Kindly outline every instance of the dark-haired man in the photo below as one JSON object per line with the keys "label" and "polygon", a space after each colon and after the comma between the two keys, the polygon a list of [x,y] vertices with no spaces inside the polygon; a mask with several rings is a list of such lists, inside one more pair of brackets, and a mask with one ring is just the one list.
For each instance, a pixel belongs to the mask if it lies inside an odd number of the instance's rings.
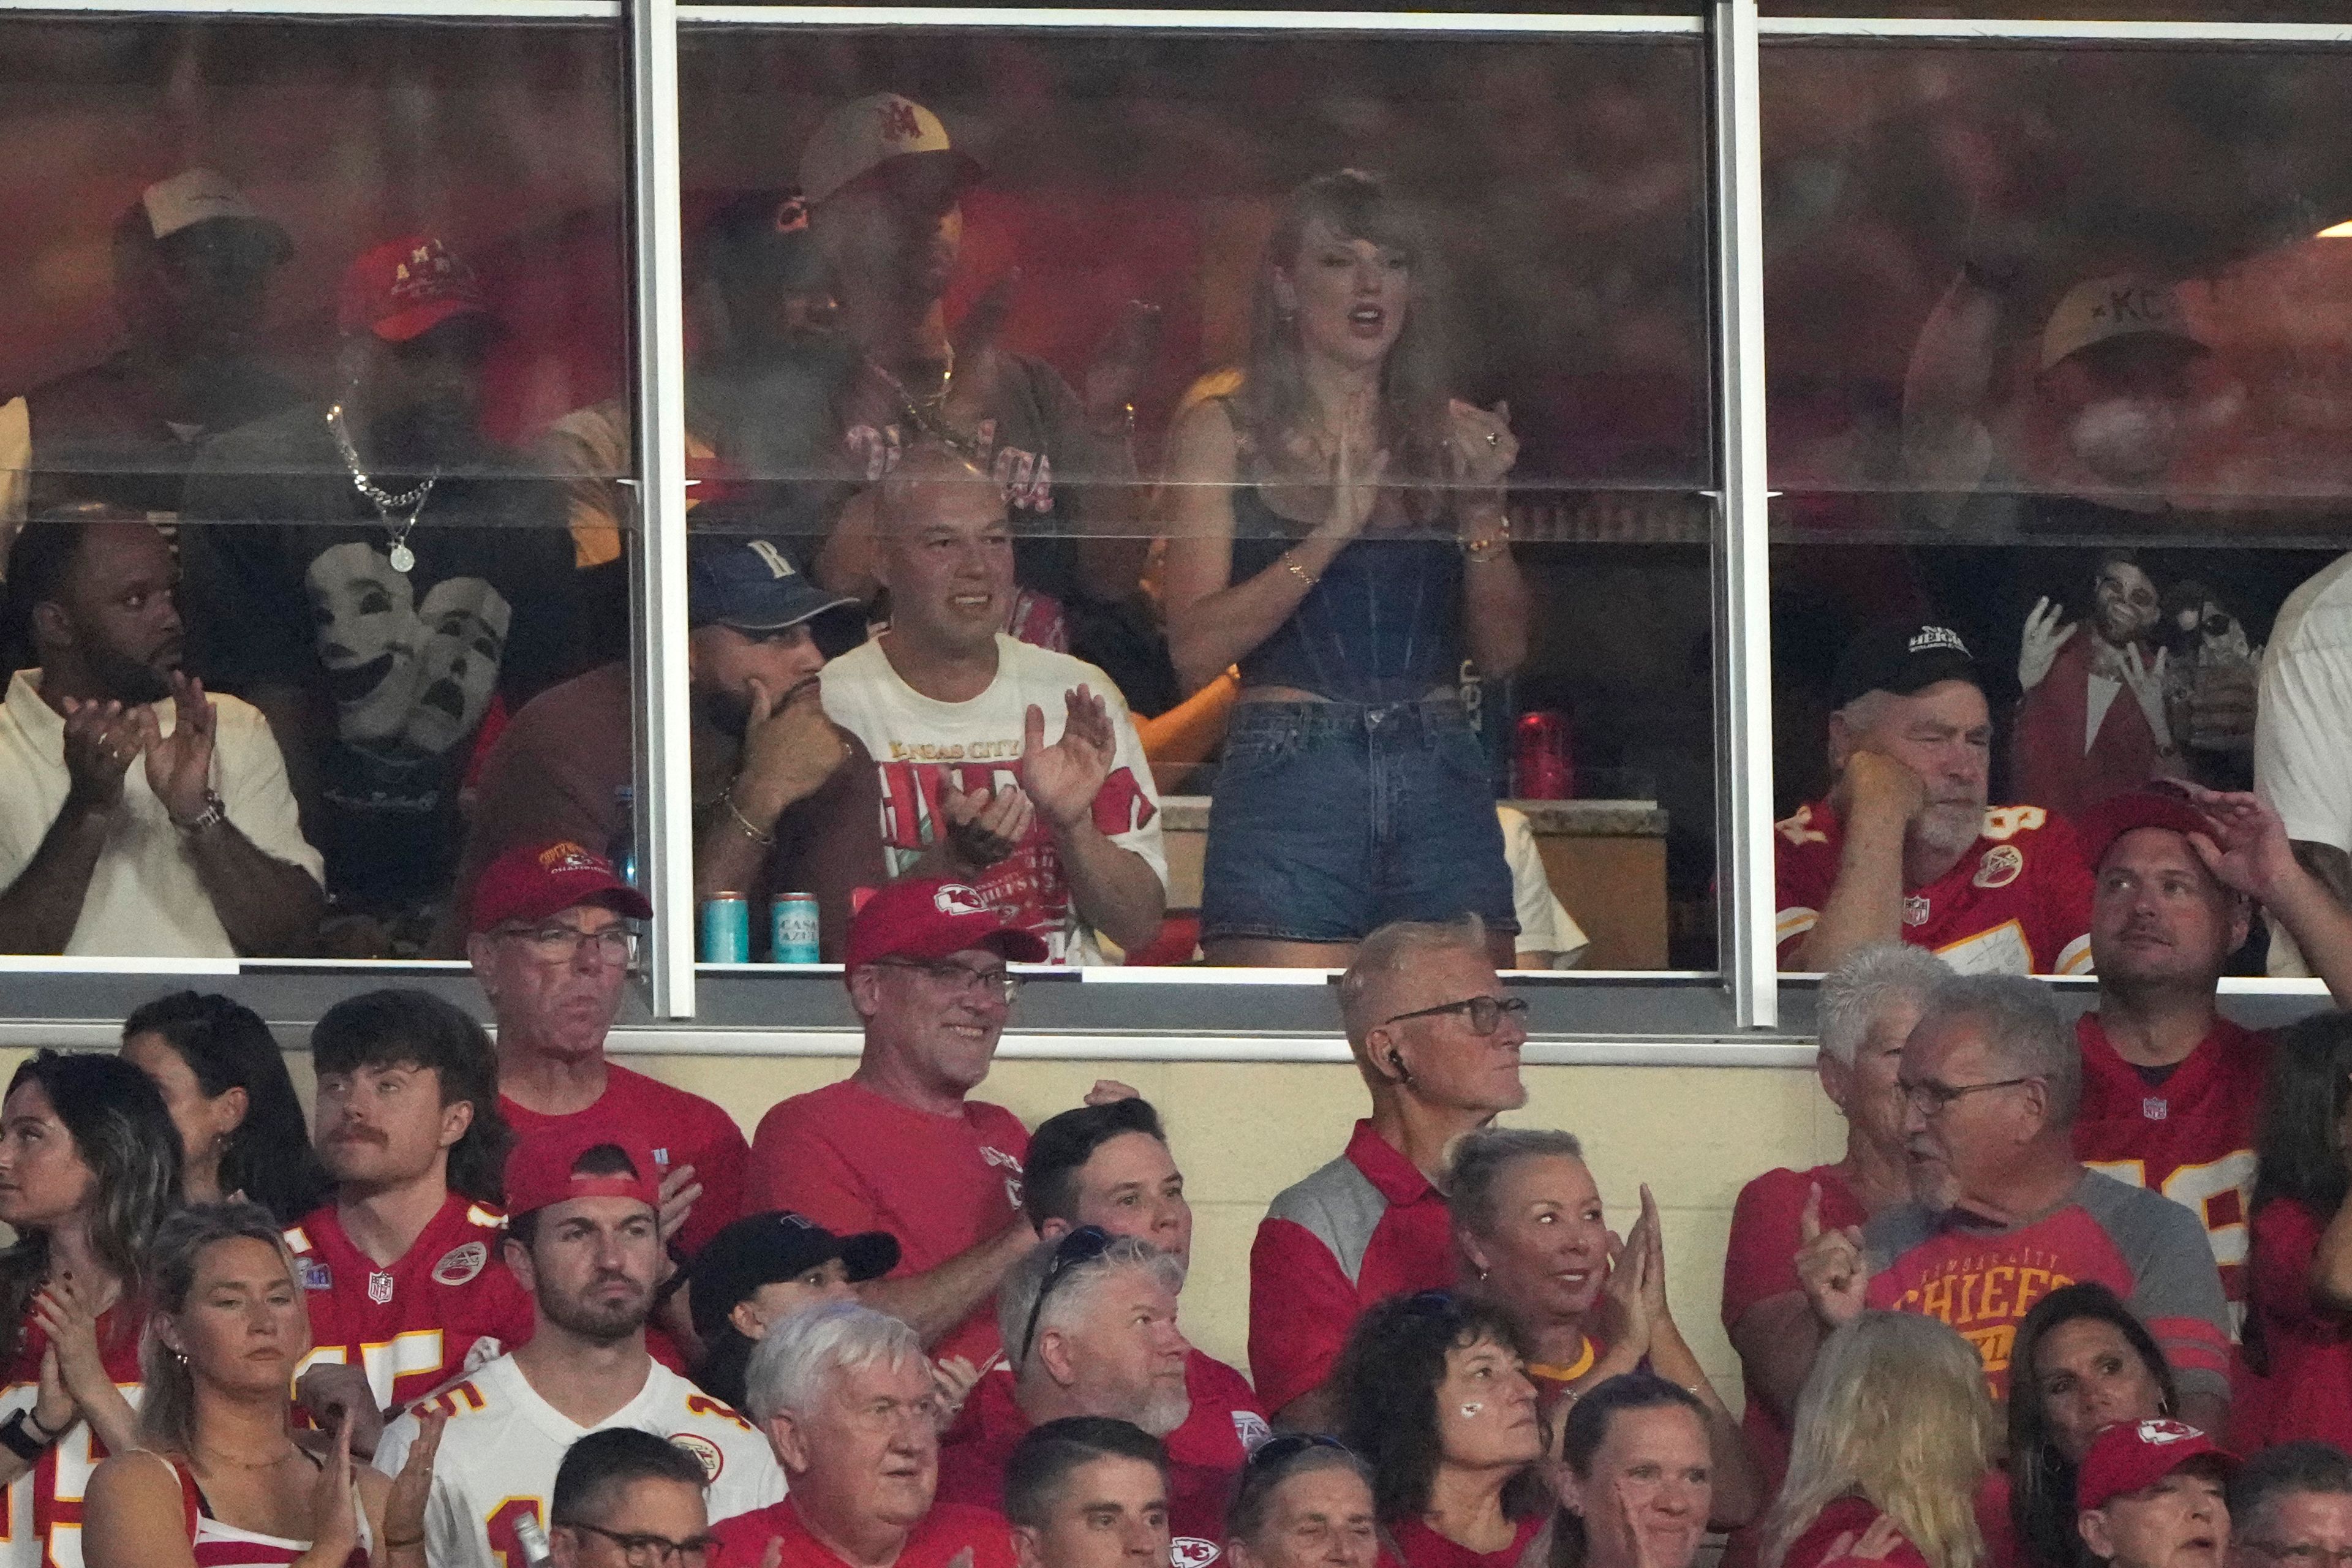
{"label": "dark-haired man", "polygon": [[1044,1423],[1025,1434],[1006,1465],[1003,1497],[1019,1568],[1154,1568],[1170,1562],[1171,1533],[1165,1452],[1160,1441],[1129,1422],[1102,1417],[1072,1416]]}
{"label": "dark-haired man", "polygon": [[721,1520],[775,1502],[784,1487],[773,1458],[748,1421],[656,1362],[646,1350],[646,1322],[665,1263],[658,1226],[657,1166],[644,1143],[606,1142],[591,1130],[524,1146],[508,1163],[510,1218],[504,1261],[535,1301],[533,1328],[522,1348],[480,1367],[392,1425],[373,1458],[386,1474],[396,1474],[427,1410],[449,1415],[436,1458],[426,1519],[427,1557],[438,1568],[491,1568],[527,1560],[514,1530],[520,1519],[547,1522],[547,1500],[563,1453],[578,1438],[605,1427],[632,1426],[666,1437],[700,1458],[709,1484],[709,1511]]}
{"label": "dark-haired man", "polygon": [[518,1346],[531,1330],[531,1301],[501,1260],[506,1216],[497,1205],[509,1135],[498,1113],[495,1057],[481,1027],[457,1007],[425,992],[385,990],[347,998],[320,1016],[310,1044],[317,1078],[315,1141],[321,1163],[337,1184],[332,1199],[286,1232],[310,1312],[313,1347],[301,1370],[322,1364],[359,1367],[380,1410],[395,1411],[472,1366]]}
{"label": "dark-haired man", "polygon": [[2231,1479],[2228,1500],[2232,1524],[2232,1568],[2320,1568],[2352,1558],[2352,1458],[2333,1444],[2307,1439],[2272,1446],[2252,1456]]}
{"label": "dark-haired man", "polygon": [[152,524],[98,508],[38,520],[18,537],[8,590],[16,616],[28,626],[39,668],[16,671],[0,710],[0,952],[182,956],[287,955],[310,951],[324,906],[320,857],[303,837],[278,747],[260,712],[236,698],[209,694],[182,671],[183,627],[175,599],[178,573],[169,543]]}
{"label": "dark-haired man", "polygon": [[708,1556],[715,1542],[708,1529],[704,1468],[692,1451],[655,1434],[628,1426],[592,1432],[571,1446],[557,1471],[551,1493],[548,1542],[555,1568],[619,1568],[640,1562],[695,1561]]}

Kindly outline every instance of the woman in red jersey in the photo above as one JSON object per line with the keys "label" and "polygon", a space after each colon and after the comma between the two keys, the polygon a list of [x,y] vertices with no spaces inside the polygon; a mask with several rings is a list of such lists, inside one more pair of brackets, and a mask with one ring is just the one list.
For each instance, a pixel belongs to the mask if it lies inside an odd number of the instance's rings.
{"label": "woman in red jersey", "polygon": [[2258,1173],[2252,1209],[2248,1360],[2262,1356],[2267,1364],[2254,1411],[2233,1411],[2231,1438],[2241,1452],[2301,1439],[2320,1439],[2343,1447],[2352,1440],[2352,1017],[2337,1012],[2298,1022],[2275,1036],[2265,1109],[2257,1139]]}

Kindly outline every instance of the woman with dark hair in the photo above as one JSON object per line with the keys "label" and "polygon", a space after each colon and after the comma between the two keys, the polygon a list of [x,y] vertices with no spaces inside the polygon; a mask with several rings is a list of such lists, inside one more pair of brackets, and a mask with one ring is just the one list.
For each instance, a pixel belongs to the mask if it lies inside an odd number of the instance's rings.
{"label": "woman with dark hair", "polygon": [[[2077,1529],[2077,1470],[2095,1436],[2106,1425],[2173,1415],[2179,1406],[2172,1373],[2152,1335],[2112,1290],[2098,1283],[2079,1283],[2053,1290],[2036,1303],[2021,1324],[2011,1349],[2011,1394],[2008,1405],[2008,1521],[2014,1532],[2014,1554],[2036,1568],[2086,1568],[2090,1561]],[[2004,1562],[2010,1543],[1988,1540],[1992,1562]],[[1998,1509],[1981,1510],[1979,1523],[1997,1524]]]}
{"label": "woman with dark hair", "polygon": [[276,1038],[257,1014],[225,996],[185,991],[163,996],[136,1009],[124,1023],[121,1055],[154,1081],[179,1131],[183,1151],[183,1187],[189,1203],[213,1203],[234,1194],[258,1203],[284,1225],[292,1225],[322,1200],[330,1184],[314,1153],[306,1120]]}
{"label": "woman with dark hair", "polygon": [[1507,1314],[1485,1303],[1438,1290],[1382,1300],[1359,1318],[1333,1375],[1341,1438],[1370,1468],[1378,1517],[1389,1538],[1388,1556],[1406,1568],[1512,1568],[1543,1522],[1542,1432],[1518,1330]]}
{"label": "woman with dark hair", "polygon": [[1609,1379],[1570,1407],[1563,1422],[1554,1481],[1561,1501],[1549,1549],[1540,1555],[1549,1568],[1690,1568],[1712,1510],[1712,1479],[1707,1410],[1695,1395],[1652,1373],[1637,1372]]}
{"label": "woman with dark hair", "polygon": [[2252,1408],[2232,1411],[2231,1446],[2241,1451],[2307,1438],[2352,1445],[2352,1015],[2334,1013],[2302,1020],[2276,1034],[2257,1150],[2259,1166],[2252,1209],[2249,1342],[2266,1361],[2266,1375],[2249,1391]]}
{"label": "woman with dark hair", "polygon": [[161,1226],[153,1248],[138,1447],[117,1448],[90,1479],[82,1552],[90,1568],[424,1568],[424,1515],[443,1416],[429,1415],[396,1479],[352,1462],[347,1426],[316,1453],[298,1441],[289,1421],[291,1373],[310,1346],[301,1284],[275,1218],[253,1203],[238,1201],[183,1209]]}
{"label": "woman with dark hair", "polygon": [[1484,917],[1499,966],[1510,964],[1516,909],[1486,760],[1456,695],[1465,656],[1488,678],[1509,672],[1526,653],[1528,591],[1511,553],[1503,486],[1517,453],[1504,405],[1488,413],[1455,397],[1440,328],[1434,250],[1404,203],[1375,175],[1348,170],[1310,179],[1295,193],[1265,248],[1254,290],[1247,364],[1207,383],[1171,432],[1165,596],[1172,656],[1188,689],[1202,689],[1238,664],[1241,682],[1212,809],[1202,893],[1202,940],[1212,963],[1344,966],[1356,942],[1388,921]]}
{"label": "woman with dark hair", "polygon": [[140,1070],[112,1056],[43,1050],[18,1068],[0,1105],[0,1221],[14,1229],[16,1240],[0,1255],[0,1363],[7,1384],[35,1387],[34,1403],[0,1422],[0,1488],[35,1472],[31,1528],[45,1563],[51,1532],[61,1526],[79,1530],[83,1476],[77,1466],[68,1488],[59,1488],[59,1444],[81,1454],[92,1438],[119,1452],[136,1442],[133,1404],[141,1379],[138,1353],[148,1251],[156,1228],[179,1202],[179,1140],[159,1092]]}

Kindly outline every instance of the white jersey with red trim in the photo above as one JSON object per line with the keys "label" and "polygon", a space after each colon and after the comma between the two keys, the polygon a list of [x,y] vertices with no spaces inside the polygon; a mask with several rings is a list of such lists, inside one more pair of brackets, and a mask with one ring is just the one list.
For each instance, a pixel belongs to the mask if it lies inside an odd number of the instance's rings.
{"label": "white jersey with red trim", "polygon": [[435,1568],[520,1568],[526,1559],[514,1533],[516,1521],[528,1514],[545,1525],[555,1474],[570,1444],[595,1430],[631,1426],[665,1437],[699,1459],[708,1479],[706,1497],[711,1523],[772,1504],[785,1495],[784,1479],[764,1437],[747,1418],[649,1359],[646,1382],[637,1397],[594,1427],[577,1426],[535,1391],[510,1355],[489,1362],[388,1426],[373,1460],[386,1475],[397,1474],[419,1432],[419,1413],[437,1410],[449,1415],[436,1459],[425,1523],[426,1556]]}
{"label": "white jersey with red trim", "polygon": [[[57,1443],[45,1451],[32,1468],[0,1492],[0,1568],[82,1568],[83,1501],[91,1476],[109,1453],[86,1420],[77,1419]],[[108,1375],[135,1410],[142,1395],[139,1354],[144,1315],[121,1306],[100,1320],[102,1363]],[[47,1342],[37,1323],[25,1323],[16,1359],[0,1391],[0,1421],[37,1403],[38,1369]]]}
{"label": "white jersey with red trim", "polygon": [[[2079,974],[2090,973],[2089,925],[2092,879],[2074,831],[2064,821],[2036,805],[1988,807],[1980,837],[1937,881],[1906,893],[1902,917],[1902,940],[1930,950],[1958,972],[1968,973]],[[1782,970],[1795,969],[1801,940],[1813,929],[1834,888],[1841,866],[1842,829],[1826,800],[1805,805],[1775,826],[1777,902],[1776,939]]]}

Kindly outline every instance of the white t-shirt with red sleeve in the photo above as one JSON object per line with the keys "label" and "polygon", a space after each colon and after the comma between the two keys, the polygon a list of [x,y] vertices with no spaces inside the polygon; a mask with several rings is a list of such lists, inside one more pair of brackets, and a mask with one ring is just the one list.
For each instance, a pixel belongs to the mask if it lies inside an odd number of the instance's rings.
{"label": "white t-shirt with red sleeve", "polygon": [[[794,1210],[837,1235],[882,1230],[898,1239],[902,1254],[893,1277],[924,1273],[1001,1234],[1021,1214],[1023,1166],[1030,1138],[1019,1120],[999,1105],[966,1100],[959,1115],[942,1116],[892,1101],[851,1079],[778,1103],[761,1119],[752,1146],[747,1199],[752,1212]],[[1002,1349],[992,1299],[935,1345],[935,1355],[960,1355],[986,1369]]]}
{"label": "white t-shirt with red sleeve", "polygon": [[[1066,693],[1083,684],[1108,705],[1114,736],[1113,767],[1093,803],[1093,823],[1108,838],[1145,858],[1164,886],[1167,877],[1158,797],[1141,742],[1119,690],[1103,670],[1084,661],[999,634],[997,677],[982,695],[962,702],[940,702],[915,690],[892,668],[878,639],[827,663],[820,679],[826,714],[865,743],[881,774],[880,830],[892,876],[906,872],[945,830],[942,793],[1013,785],[1024,745],[1026,710],[1034,704],[1044,712],[1045,745],[1057,744],[1066,726]],[[1055,963],[1104,963],[1096,935],[1080,922],[1050,827],[1040,818],[1016,850],[971,881],[983,899],[1045,942]]]}

